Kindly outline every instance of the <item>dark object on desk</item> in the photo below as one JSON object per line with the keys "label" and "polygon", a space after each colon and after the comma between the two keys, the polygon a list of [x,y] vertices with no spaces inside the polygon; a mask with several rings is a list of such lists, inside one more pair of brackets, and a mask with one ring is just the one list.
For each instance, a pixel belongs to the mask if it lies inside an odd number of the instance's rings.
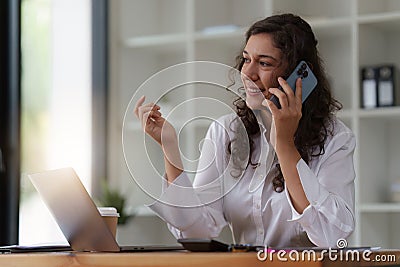
{"label": "dark object on desk", "polygon": [[222,242],[210,239],[202,239],[188,238],[186,239],[178,239],[177,241],[182,244],[182,245],[186,250],[194,252],[229,252],[231,247],[227,244],[223,243]]}
{"label": "dark object on desk", "polygon": [[192,252],[240,252],[257,251],[265,247],[262,246],[255,246],[248,244],[233,244],[229,245],[225,243],[216,240],[210,239],[204,239],[188,238],[186,239],[178,239],[178,242],[182,244],[185,249]]}

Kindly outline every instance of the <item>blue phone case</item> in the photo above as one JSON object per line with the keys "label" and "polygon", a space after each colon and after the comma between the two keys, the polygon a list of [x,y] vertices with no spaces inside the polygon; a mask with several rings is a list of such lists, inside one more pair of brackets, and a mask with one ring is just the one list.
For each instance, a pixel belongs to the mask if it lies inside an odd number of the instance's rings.
{"label": "blue phone case", "polygon": [[[317,80],[315,76],[310,68],[305,61],[301,61],[296,67],[295,69],[291,74],[286,80],[290,87],[295,91],[296,89],[296,81],[299,76],[302,80],[302,103],[305,103],[304,102],[317,85]],[[278,97],[277,98],[274,94],[270,99],[279,108],[281,108]],[[284,90],[280,87],[279,88],[280,90]]]}

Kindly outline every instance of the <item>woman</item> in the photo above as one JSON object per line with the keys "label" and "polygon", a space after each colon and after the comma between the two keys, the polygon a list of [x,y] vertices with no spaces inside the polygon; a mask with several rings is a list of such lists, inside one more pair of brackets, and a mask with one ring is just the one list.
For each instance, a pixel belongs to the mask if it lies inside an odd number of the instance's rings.
{"label": "woman", "polygon": [[[354,177],[353,155],[355,147],[354,134],[333,115],[341,106],[331,95],[329,85],[316,47],[317,43],[310,26],[300,17],[290,14],[270,16],[253,24],[246,33],[246,43],[236,67],[241,72],[246,100],[235,100],[236,114],[224,116],[210,126],[206,138],[216,146],[213,150],[204,144],[199,164],[199,170],[192,185],[182,167],[176,134],[173,128],[162,116],[157,105],[150,103],[144,104],[144,97],[138,100],[135,109],[136,116],[140,119],[147,134],[154,138],[162,147],[165,155],[166,183],[163,194],[159,200],[150,207],[167,222],[172,233],[178,238],[216,238],[224,226],[229,225],[233,234],[234,242],[273,246],[335,246],[338,240],[349,236],[354,229]],[[318,81],[318,85],[303,104],[301,100],[301,79],[297,80],[295,93],[282,77],[287,77],[301,60],[308,62]],[[270,99],[274,94],[281,104],[280,110]],[[277,155],[271,158],[271,143]],[[164,203],[176,203],[176,206]],[[278,89],[279,84],[283,90]]]}

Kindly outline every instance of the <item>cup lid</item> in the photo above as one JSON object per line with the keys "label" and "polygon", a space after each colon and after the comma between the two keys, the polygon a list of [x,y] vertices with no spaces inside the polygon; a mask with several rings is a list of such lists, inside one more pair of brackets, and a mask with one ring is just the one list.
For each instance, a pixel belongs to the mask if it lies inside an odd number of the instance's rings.
{"label": "cup lid", "polygon": [[102,216],[115,216],[119,217],[120,216],[115,207],[99,207],[97,208],[99,212]]}

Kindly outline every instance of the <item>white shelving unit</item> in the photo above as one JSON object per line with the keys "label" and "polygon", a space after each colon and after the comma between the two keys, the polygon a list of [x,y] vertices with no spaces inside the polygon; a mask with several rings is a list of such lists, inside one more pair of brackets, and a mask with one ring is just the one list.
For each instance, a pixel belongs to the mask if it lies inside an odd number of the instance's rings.
{"label": "white shelving unit", "polygon": [[[318,39],[318,47],[325,64],[335,97],[340,100],[344,109],[337,114],[354,132],[357,138],[357,147],[355,155],[356,178],[356,230],[350,241],[353,245],[370,245],[391,248],[400,246],[400,237],[396,230],[396,222],[400,221],[400,203],[389,203],[389,186],[395,180],[400,178],[400,143],[398,139],[400,132],[400,107],[381,108],[366,110],[360,108],[360,70],[363,66],[390,63],[400,69],[400,0],[257,0],[251,2],[239,0],[112,0],[110,4],[110,63],[109,166],[109,178],[129,195],[130,204],[137,206],[152,202],[150,198],[137,187],[130,177],[122,154],[121,137],[123,116],[129,101],[137,88],[150,76],[167,67],[180,63],[198,60],[209,60],[233,66],[244,42],[244,31],[255,21],[275,13],[292,12],[300,15],[310,23]],[[200,120],[186,125],[180,136],[184,154],[193,166],[199,154],[198,145],[211,121]],[[231,97],[210,86],[201,84],[180,88],[168,96],[171,106],[195,97],[212,96],[227,102]],[[143,140],[137,140],[141,129],[138,123],[130,122],[127,126],[130,143],[126,146],[134,148],[133,156],[140,163],[146,153],[143,149]],[[155,167],[161,172],[163,168],[162,156],[157,145],[149,143],[147,152],[154,158]],[[193,115],[197,115],[200,109],[195,104],[185,107],[185,116],[178,118],[173,122],[178,126]],[[191,79],[203,74],[187,67],[182,74]],[[144,176],[149,175],[148,169],[143,166],[137,173]],[[145,93],[156,97],[159,91],[155,88]],[[227,110],[214,110],[215,116]],[[154,180],[154,187],[160,182]],[[226,26],[223,31],[219,26]]]}

